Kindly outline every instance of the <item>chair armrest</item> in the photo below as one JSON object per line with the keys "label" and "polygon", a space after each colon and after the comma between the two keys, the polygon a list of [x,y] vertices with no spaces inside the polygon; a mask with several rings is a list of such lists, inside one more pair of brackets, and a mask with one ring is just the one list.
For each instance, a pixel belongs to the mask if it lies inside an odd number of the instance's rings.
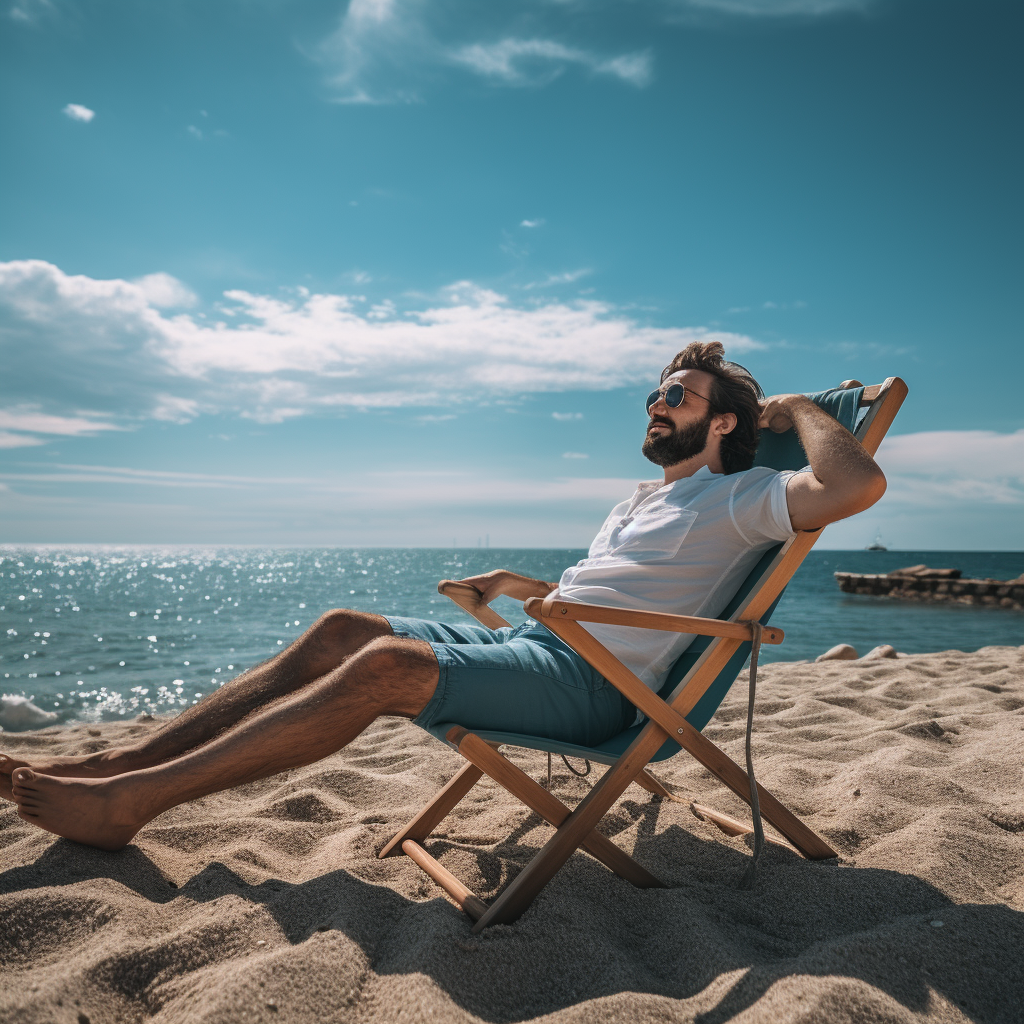
{"label": "chair armrest", "polygon": [[[752,640],[752,631],[749,623],[742,621],[732,621],[595,605],[558,600],[556,591],[544,598],[529,598],[524,605],[526,613],[543,624],[544,620],[593,622],[744,640]],[[785,633],[776,627],[764,626],[761,639],[764,644],[781,644]]]}
{"label": "chair armrest", "polygon": [[673,738],[688,736],[692,738],[697,731],[680,713],[643,682],[602,644],[582,626],[572,621],[567,621],[559,617],[550,619],[550,629],[608,681],[629,701],[669,736]]}
{"label": "chair armrest", "polygon": [[482,599],[482,595],[475,587],[458,581],[448,580],[443,580],[438,583],[438,592],[447,597],[487,627],[493,629],[510,626],[509,622],[492,609]]}

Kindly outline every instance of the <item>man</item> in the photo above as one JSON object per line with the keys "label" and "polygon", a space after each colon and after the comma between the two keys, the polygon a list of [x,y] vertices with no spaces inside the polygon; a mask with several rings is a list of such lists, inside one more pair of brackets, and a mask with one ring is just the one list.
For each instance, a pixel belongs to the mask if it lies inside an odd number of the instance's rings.
{"label": "man", "polygon": [[[344,747],[380,715],[402,715],[422,725],[448,721],[479,729],[495,728],[594,744],[632,724],[637,712],[610,684],[553,635],[536,623],[496,631],[334,609],[277,657],[239,676],[136,745],[83,756],[28,762],[0,756],[0,794],[17,801],[22,819],[59,835],[111,851],[125,846],[145,823],[177,804],[319,760]],[[803,395],[781,395],[766,400],[746,370],[723,360],[719,342],[690,344],[663,372],[660,386],[647,400],[649,420],[642,451],[665,471],[663,480],[640,484],[632,499],[615,506],[583,561],[565,571],[557,588],[566,599],[696,615],[719,613],[764,549],[800,530],[814,529],[867,508],[885,492],[884,475],[852,435]],[[648,685],[657,688],[691,637],[592,624],[588,628]],[[810,463],[810,472],[782,473],[751,467],[759,426],[781,431],[794,425]],[[521,600],[550,593],[556,585],[502,570],[467,579],[488,602],[502,594]]]}

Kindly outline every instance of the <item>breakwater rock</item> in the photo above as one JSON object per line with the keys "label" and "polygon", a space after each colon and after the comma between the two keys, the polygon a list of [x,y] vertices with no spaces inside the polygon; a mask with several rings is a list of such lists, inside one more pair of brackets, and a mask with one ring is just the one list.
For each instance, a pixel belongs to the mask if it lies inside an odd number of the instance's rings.
{"label": "breakwater rock", "polygon": [[962,579],[960,569],[934,569],[921,564],[883,574],[833,573],[843,592],[919,601],[957,603],[1005,608],[1016,610],[1024,609],[1024,576],[1009,580],[987,579]]}

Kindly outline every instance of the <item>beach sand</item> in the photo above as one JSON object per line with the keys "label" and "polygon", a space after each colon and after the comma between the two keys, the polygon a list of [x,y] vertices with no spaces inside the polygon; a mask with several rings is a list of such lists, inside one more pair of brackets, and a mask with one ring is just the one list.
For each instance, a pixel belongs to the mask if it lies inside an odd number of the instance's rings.
{"label": "beach sand", "polygon": [[[975,653],[946,652],[888,660],[769,664],[761,670],[754,746],[758,779],[842,852],[839,862],[811,862],[769,843],[752,893],[735,885],[749,858],[750,837],[729,838],[688,810],[693,798],[746,820],[747,808],[684,754],[654,770],[685,802],[656,802],[632,785],[605,820],[602,830],[670,885],[662,890],[636,890],[583,853],[576,853],[518,922],[471,936],[469,920],[405,856],[379,861],[376,852],[458,768],[458,754],[402,720],[382,719],[347,749],[324,762],[176,808],[153,821],[125,851],[109,854],[52,837],[20,821],[10,803],[0,805],[0,1021],[39,1024],[150,1020],[172,1022],[327,1021],[784,1022],[1021,1021],[1024,1015],[1024,647],[989,647]],[[486,778],[439,828],[427,848],[485,899],[493,895],[551,831]],[[2,734],[0,746],[18,753],[94,751],[159,723],[119,722]],[[742,762],[746,689],[741,679],[705,733]],[[554,792],[572,804],[589,788],[555,760]],[[511,758],[539,779],[546,772],[544,755],[514,749]]]}

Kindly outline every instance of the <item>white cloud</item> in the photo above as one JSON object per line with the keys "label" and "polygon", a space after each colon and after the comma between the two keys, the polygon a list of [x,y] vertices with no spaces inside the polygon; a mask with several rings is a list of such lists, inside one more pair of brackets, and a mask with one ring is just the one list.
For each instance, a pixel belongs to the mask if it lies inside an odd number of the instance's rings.
{"label": "white cloud", "polygon": [[399,0],[351,0],[334,32],[317,47],[312,56],[328,69],[328,83],[335,92],[335,102],[360,105],[419,101],[418,93],[410,83],[410,71],[429,62],[427,55],[436,50],[436,45],[418,15],[418,4],[407,3],[400,6]]}
{"label": "white cloud", "polygon": [[886,502],[935,506],[969,503],[1024,505],[1024,430],[1006,434],[983,430],[925,432],[887,437],[881,444],[876,458],[890,482]]}
{"label": "white cloud", "polygon": [[17,434],[6,431],[0,431],[0,449],[35,446],[47,443],[44,439],[39,438],[28,435]]}
{"label": "white cloud", "polygon": [[0,428],[53,435],[74,436],[91,435],[104,430],[116,430],[121,428],[108,422],[100,422],[80,417],[68,417],[44,414],[35,406],[23,406],[5,409],[0,408]]}
{"label": "white cloud", "polygon": [[553,412],[552,417],[557,421],[566,421],[581,420],[584,418],[582,413],[576,412],[565,413],[561,412]]}
{"label": "white cloud", "polygon": [[[350,0],[335,30],[309,53],[324,68],[336,102],[362,105],[421,102],[423,86],[435,81],[444,68],[461,67],[503,85],[541,85],[553,80],[572,65],[639,87],[647,86],[652,76],[652,58],[648,51],[608,55],[548,38],[519,38],[508,34],[495,40],[495,25],[520,26],[524,19],[521,3],[466,4],[457,11],[446,5],[427,4],[420,0]],[[556,8],[545,12],[547,22],[559,16]],[[558,27],[546,23],[545,31]]]}
{"label": "white cloud", "polygon": [[163,421],[178,423],[185,423],[195,418],[200,413],[200,403],[196,400],[165,394],[155,396],[156,401],[151,413],[152,418]]}
{"label": "white cloud", "polygon": [[196,295],[175,278],[167,273],[158,272],[136,279],[133,283],[141,290],[149,305],[158,308],[191,307],[197,303]]}
{"label": "white cloud", "polygon": [[574,283],[590,275],[593,271],[589,268],[581,268],[576,270],[565,272],[558,274],[549,274],[547,278],[542,281],[534,282],[530,282],[523,286],[525,290],[530,290],[538,288],[546,288],[566,284]]}
{"label": "white cloud", "polygon": [[95,116],[95,111],[79,104],[69,103],[61,110],[65,115],[73,120],[85,123],[91,122]]}
{"label": "white cloud", "polygon": [[169,275],[152,275],[135,282],[71,276],[43,260],[0,263],[0,343],[5,372],[0,379],[0,401],[47,403],[65,409],[91,409],[122,416],[183,420],[204,412],[227,411],[268,423],[341,406],[365,408],[474,402],[482,392],[512,398],[526,393],[609,389],[644,381],[690,341],[717,338],[735,355],[765,347],[750,337],[696,327],[667,328],[644,325],[609,303],[592,300],[515,307],[502,295],[465,281],[452,286],[435,302],[403,312],[387,304],[368,305],[358,297],[294,291],[277,297],[230,290],[215,312],[164,313],[160,305],[189,301],[192,293]]}
{"label": "white cloud", "polygon": [[562,458],[574,460],[589,459],[589,454],[569,451],[563,453]]}
{"label": "white cloud", "polygon": [[545,221],[543,218],[533,219],[534,220],[526,219],[522,220],[520,224],[521,227],[530,229],[539,227],[545,225]]}
{"label": "white cloud", "polygon": [[652,59],[649,53],[634,53],[608,59],[591,52],[547,39],[527,39],[507,38],[495,43],[476,43],[459,48],[451,54],[451,59],[486,77],[511,85],[543,85],[562,73],[569,65],[576,64],[589,68],[593,73],[611,75],[637,87],[648,85],[652,74]]}

